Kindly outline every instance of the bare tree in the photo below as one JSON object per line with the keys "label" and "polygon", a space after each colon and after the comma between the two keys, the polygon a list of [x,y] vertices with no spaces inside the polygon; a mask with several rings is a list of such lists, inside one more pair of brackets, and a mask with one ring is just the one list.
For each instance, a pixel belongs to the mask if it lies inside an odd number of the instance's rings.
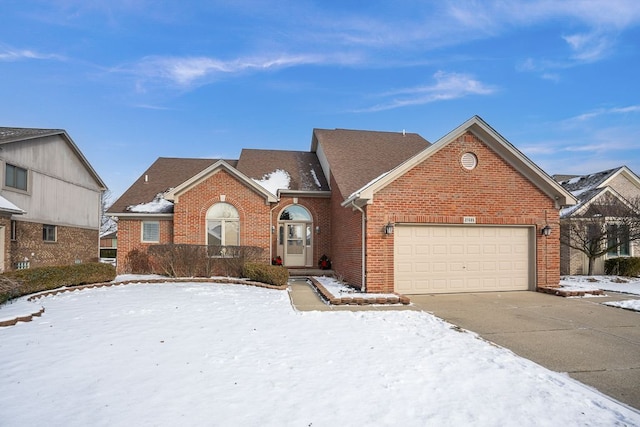
{"label": "bare tree", "polygon": [[592,275],[596,260],[608,253],[614,252],[623,255],[629,255],[628,251],[633,243],[640,240],[640,198],[636,199],[631,202],[624,201],[609,195],[604,195],[601,199],[589,205],[583,212],[561,219],[560,243],[566,245],[585,254],[588,259],[588,275]]}
{"label": "bare tree", "polygon": [[106,212],[113,202],[111,200],[111,194],[110,190],[104,190],[101,196],[101,218],[100,235],[102,236],[110,233],[117,230],[117,223],[110,216],[106,215]]}

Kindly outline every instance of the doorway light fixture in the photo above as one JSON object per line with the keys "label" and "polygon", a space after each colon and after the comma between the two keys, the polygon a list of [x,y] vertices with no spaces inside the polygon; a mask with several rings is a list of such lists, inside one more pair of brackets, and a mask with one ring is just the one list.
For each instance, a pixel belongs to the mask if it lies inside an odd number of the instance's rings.
{"label": "doorway light fixture", "polygon": [[550,226],[548,225],[547,225],[541,229],[541,235],[545,236],[546,237],[550,236],[552,230]]}
{"label": "doorway light fixture", "polygon": [[394,233],[394,226],[391,222],[387,222],[389,223],[383,227],[385,228],[383,230],[385,235],[390,235]]}

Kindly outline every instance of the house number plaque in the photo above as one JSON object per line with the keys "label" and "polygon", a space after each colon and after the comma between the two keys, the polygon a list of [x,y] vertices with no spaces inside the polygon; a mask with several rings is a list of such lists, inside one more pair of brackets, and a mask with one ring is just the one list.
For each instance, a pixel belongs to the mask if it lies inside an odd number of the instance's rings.
{"label": "house number plaque", "polygon": [[463,223],[466,224],[475,224],[476,222],[476,217],[463,217]]}

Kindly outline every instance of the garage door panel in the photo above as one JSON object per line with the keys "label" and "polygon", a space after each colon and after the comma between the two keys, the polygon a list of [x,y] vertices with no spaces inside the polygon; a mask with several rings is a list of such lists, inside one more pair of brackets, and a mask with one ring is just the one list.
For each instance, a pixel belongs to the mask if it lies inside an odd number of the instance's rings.
{"label": "garage door panel", "polygon": [[395,236],[396,291],[403,293],[435,293],[510,290],[527,290],[533,280],[529,261],[531,232],[529,227],[441,226],[407,226],[397,225]]}

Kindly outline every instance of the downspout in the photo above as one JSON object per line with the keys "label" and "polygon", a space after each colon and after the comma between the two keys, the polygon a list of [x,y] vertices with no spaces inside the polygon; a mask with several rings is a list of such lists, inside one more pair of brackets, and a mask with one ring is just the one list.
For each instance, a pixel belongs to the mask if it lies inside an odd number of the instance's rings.
{"label": "downspout", "polygon": [[351,204],[353,208],[361,212],[362,216],[362,241],[361,245],[362,251],[361,260],[362,258],[362,273],[361,271],[362,279],[362,284],[361,291],[366,293],[366,268],[365,270],[366,262],[366,218],[365,211],[354,203],[356,202],[352,200]]}
{"label": "downspout", "polygon": [[275,234],[276,238],[276,246],[277,244],[277,233],[276,235],[277,230],[274,228],[273,221],[273,212],[280,204],[280,199],[279,190],[277,197],[278,195],[277,201],[273,208],[270,209],[269,231],[270,235],[269,254],[269,261],[270,263],[273,259],[273,237]]}

